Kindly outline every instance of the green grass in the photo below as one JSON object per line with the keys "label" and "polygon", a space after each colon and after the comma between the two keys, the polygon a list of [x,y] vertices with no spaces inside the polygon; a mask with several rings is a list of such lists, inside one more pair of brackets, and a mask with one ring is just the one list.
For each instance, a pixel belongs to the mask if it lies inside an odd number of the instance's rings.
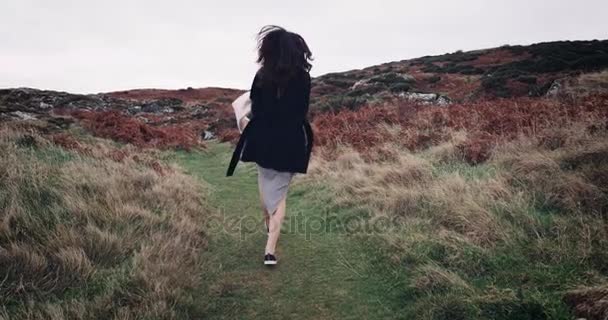
{"label": "green grass", "polygon": [[[596,286],[606,283],[605,261],[604,221],[599,217],[573,210],[550,208],[537,201],[533,184],[521,179],[518,171],[498,160],[478,165],[470,165],[456,158],[438,159],[435,153],[403,153],[407,160],[358,162],[354,166],[345,161],[322,162],[315,178],[334,188],[333,192],[356,207],[370,207],[376,217],[394,217],[395,224],[386,232],[370,236],[372,240],[380,242],[376,265],[383,265],[384,274],[393,274],[401,308],[394,308],[403,319],[573,319],[572,303],[563,301],[566,294],[580,286]],[[549,195],[552,190],[549,186],[561,185],[560,173],[544,175],[540,185],[546,187],[537,192]],[[521,160],[526,164],[533,152],[521,154]],[[385,179],[387,172],[400,179]],[[409,157],[420,157],[415,162]]]}
{"label": "green grass", "polygon": [[[565,292],[579,285],[592,285],[603,275],[593,271],[592,261],[581,261],[577,256],[574,241],[567,249],[552,239],[553,229],[561,215],[528,202],[499,204],[487,207],[509,227],[522,232],[511,241],[487,249],[456,238],[450,240],[437,236],[437,229],[424,220],[403,225],[391,224],[391,229],[381,233],[368,233],[371,214],[364,206],[341,207],[335,204],[329,184],[295,180],[288,197],[288,212],[278,250],[279,264],[276,268],[265,268],[261,262],[265,239],[258,196],[255,165],[241,163],[233,177],[224,177],[232,148],[228,145],[212,143],[206,152],[178,153],[172,156],[188,173],[210,183],[213,194],[211,200],[219,215],[212,223],[209,248],[204,257],[206,261],[204,285],[200,289],[199,314],[212,319],[298,318],[305,319],[572,319],[573,315],[562,299]],[[474,166],[458,162],[450,162],[432,167],[433,180],[456,174],[472,184],[494,178],[504,169],[490,164]],[[511,217],[514,210],[537,221],[529,226]],[[542,239],[534,236],[539,231]]]}
{"label": "green grass", "polygon": [[[595,286],[599,275],[591,261],[577,258],[578,242],[560,243],[555,239],[562,235],[554,234],[559,213],[536,205],[532,201],[522,208],[515,208],[516,204],[509,203],[507,208],[489,208],[508,224],[516,221],[507,222],[509,214],[501,211],[525,210],[525,214],[538,222],[517,227],[528,232],[534,228],[544,240],[531,236],[523,236],[510,243],[501,243],[493,248],[482,248],[462,242],[457,244],[446,242],[438,237],[427,227],[393,229],[393,233],[384,235],[390,239],[409,239],[405,250],[393,252],[399,259],[402,276],[406,283],[402,291],[404,309],[400,310],[406,319],[564,319],[570,319],[574,317],[570,309],[562,300],[565,292],[579,285]],[[494,178],[500,169],[490,164],[471,166],[461,161],[432,166],[433,179],[438,179],[447,175],[457,174],[470,183]],[[433,266],[443,271],[453,274],[469,286],[466,290],[443,279],[437,280],[438,284],[416,288],[416,278],[422,274],[415,272],[425,266]]]}
{"label": "green grass", "polygon": [[208,212],[203,196],[204,190],[194,179],[174,171],[161,175],[145,165],[127,161],[119,163],[103,157],[96,158],[66,150],[52,144],[42,136],[3,129],[0,141],[0,149],[7,151],[0,154],[0,281],[0,319],[175,319],[200,318],[189,309],[192,288],[198,289],[201,253],[205,248],[205,235],[202,227]]}
{"label": "green grass", "polygon": [[257,188],[256,169],[252,164],[240,163],[233,177],[224,177],[231,150],[229,145],[212,143],[206,152],[177,153],[175,160],[191,174],[209,183],[213,191],[212,202],[218,210],[219,218],[214,221],[209,232],[210,241],[208,250],[204,257],[207,262],[204,284],[201,289],[200,311],[209,319],[376,319],[399,318],[400,299],[399,276],[394,274],[394,269],[383,262],[382,247],[376,238],[352,234],[342,225],[343,217],[365,218],[365,212],[333,206],[326,190],[300,183],[297,178],[289,191],[286,218],[277,250],[279,264],[273,268],[263,267],[262,260],[266,237],[264,232]]}

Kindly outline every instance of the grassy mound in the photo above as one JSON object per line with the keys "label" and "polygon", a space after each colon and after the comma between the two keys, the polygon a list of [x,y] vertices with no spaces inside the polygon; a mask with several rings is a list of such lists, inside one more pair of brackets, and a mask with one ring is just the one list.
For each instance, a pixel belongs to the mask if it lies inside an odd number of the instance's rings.
{"label": "grassy mound", "polygon": [[56,140],[67,147],[63,148],[30,130],[4,129],[0,131],[0,261],[1,278],[0,284],[0,319],[155,319],[182,318],[194,312],[191,291],[198,286],[202,270],[201,252],[206,248],[205,221],[210,212],[203,197],[203,187],[191,178],[155,160],[155,155],[139,153],[128,147],[118,148],[106,143],[87,143],[61,136]]}

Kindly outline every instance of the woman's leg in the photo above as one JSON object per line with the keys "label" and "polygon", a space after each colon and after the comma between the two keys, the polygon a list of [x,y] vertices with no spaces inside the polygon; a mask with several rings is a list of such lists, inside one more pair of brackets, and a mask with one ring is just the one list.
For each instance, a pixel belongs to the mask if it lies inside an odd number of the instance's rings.
{"label": "woman's leg", "polygon": [[263,212],[263,217],[267,227],[269,223],[270,216],[265,206],[263,196],[262,189],[260,185],[259,187],[259,194],[260,198],[261,208]]}
{"label": "woman's leg", "polygon": [[286,209],[286,197],[284,197],[279,203],[274,215],[270,216],[269,223],[269,231],[268,238],[265,251],[266,254],[274,254],[280,233],[281,226],[285,217]]}

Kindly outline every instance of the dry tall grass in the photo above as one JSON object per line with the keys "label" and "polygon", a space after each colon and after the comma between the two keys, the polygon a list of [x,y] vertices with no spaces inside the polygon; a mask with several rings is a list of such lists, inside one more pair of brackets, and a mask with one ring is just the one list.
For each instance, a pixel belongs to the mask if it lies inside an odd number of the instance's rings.
{"label": "dry tall grass", "polygon": [[[392,260],[399,265],[410,284],[402,289],[411,299],[403,302],[410,316],[420,319],[542,319],[571,317],[568,305],[575,314],[592,319],[607,319],[603,296],[577,287],[608,285],[608,128],[605,118],[595,116],[564,119],[558,114],[554,124],[549,115],[543,125],[495,143],[487,161],[481,164],[468,160],[461,143],[468,140],[471,133],[465,129],[455,131],[436,123],[443,136],[439,144],[409,152],[399,140],[408,138],[412,128],[393,123],[380,125],[375,131],[374,140],[380,131],[388,142],[361,150],[357,145],[329,146],[331,151],[320,149],[316,154],[332,156],[316,158],[311,167],[312,181],[330,182],[338,201],[344,205],[365,207],[377,217],[391,217],[396,223],[396,227],[379,235],[392,249]],[[413,124],[416,129],[425,124]],[[446,124],[454,120],[448,116]]]}
{"label": "dry tall grass", "polygon": [[202,272],[201,252],[206,248],[205,221],[210,212],[206,204],[204,187],[175,168],[156,170],[135,160],[149,156],[137,154],[119,159],[100,156],[99,149],[93,146],[72,151],[61,148],[32,131],[2,128],[0,132],[0,273],[0,319],[167,319],[188,317],[193,309],[191,292],[199,283]]}
{"label": "dry tall grass", "polygon": [[574,99],[591,95],[605,93],[608,88],[608,70],[604,70],[599,72],[584,73],[574,78],[566,79],[561,81],[561,88],[557,89],[556,95],[563,99]]}

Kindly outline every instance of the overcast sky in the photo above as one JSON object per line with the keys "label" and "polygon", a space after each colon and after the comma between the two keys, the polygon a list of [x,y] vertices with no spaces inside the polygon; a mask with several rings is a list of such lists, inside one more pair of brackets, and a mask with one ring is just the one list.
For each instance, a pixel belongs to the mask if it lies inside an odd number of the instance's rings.
{"label": "overcast sky", "polygon": [[138,88],[174,88],[218,86],[240,88],[248,88],[255,72],[255,34],[265,24],[277,24],[299,33],[306,39],[315,57],[313,76],[330,72],[350,70],[391,61],[427,55],[500,46],[504,44],[525,44],[555,40],[608,39],[608,0],[366,0],[253,1],[249,0],[213,1],[193,0],[0,0],[0,88],[21,86],[89,93]]}

